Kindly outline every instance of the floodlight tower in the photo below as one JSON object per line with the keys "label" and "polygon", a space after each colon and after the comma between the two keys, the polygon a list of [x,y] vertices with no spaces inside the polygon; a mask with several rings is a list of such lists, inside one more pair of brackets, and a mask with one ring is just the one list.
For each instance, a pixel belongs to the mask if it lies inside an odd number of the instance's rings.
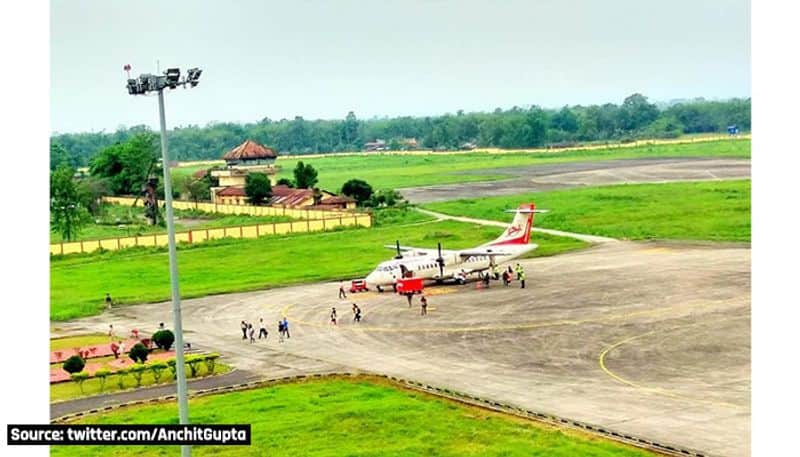
{"label": "floodlight tower", "polygon": [[[176,252],[174,219],[173,214],[171,181],[167,143],[164,101],[164,89],[174,89],[179,86],[188,87],[195,87],[203,70],[196,68],[189,69],[185,77],[181,78],[179,68],[169,68],[161,75],[143,74],[137,79],[130,78],[130,65],[125,65],[124,70],[128,73],[127,88],[130,95],[143,95],[154,92],[158,95],[159,107],[164,185],[169,258],[176,352],[176,367],[177,395],[180,423],[189,424],[187,389],[184,360],[184,349]],[[181,450],[182,457],[189,457],[192,449],[187,445],[182,445]]]}

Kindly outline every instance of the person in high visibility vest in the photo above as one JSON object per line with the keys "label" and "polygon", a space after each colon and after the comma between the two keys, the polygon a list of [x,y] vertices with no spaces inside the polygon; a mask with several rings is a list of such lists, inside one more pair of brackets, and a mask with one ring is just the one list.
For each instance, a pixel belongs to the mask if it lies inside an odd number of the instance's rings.
{"label": "person in high visibility vest", "polygon": [[500,278],[499,268],[496,264],[492,266],[492,272],[495,280],[499,280]]}
{"label": "person in high visibility vest", "polygon": [[519,263],[515,265],[515,271],[517,276],[517,280],[520,280],[520,277],[523,272],[523,269]]}
{"label": "person in high visibility vest", "polygon": [[518,278],[519,278],[521,284],[521,288],[525,288],[525,275],[524,271],[520,271],[519,274]]}

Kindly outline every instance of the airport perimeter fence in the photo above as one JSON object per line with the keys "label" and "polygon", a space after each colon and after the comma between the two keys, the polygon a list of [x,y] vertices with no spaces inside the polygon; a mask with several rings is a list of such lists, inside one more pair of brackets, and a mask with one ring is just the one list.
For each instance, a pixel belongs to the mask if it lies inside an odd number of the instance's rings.
{"label": "airport perimeter fence", "polygon": [[[276,223],[267,223],[226,227],[188,230],[176,233],[176,242],[197,243],[224,238],[257,238],[263,236],[322,231],[343,227],[372,227],[372,219],[371,214],[337,211],[304,210],[288,208],[227,205],[216,205],[212,203],[200,203],[177,201],[173,203],[175,209],[195,209],[211,212],[203,207],[218,207],[222,213],[233,214],[268,215],[284,215],[302,219],[297,221]],[[78,253],[89,253],[100,249],[109,250],[116,250],[139,246],[156,247],[168,245],[168,235],[164,233],[151,234],[69,242],[50,243],[50,255],[60,255]],[[132,204],[134,199],[122,197],[106,197],[104,202],[121,204]],[[192,207],[182,206],[187,203]],[[239,213],[233,210],[239,208]]]}

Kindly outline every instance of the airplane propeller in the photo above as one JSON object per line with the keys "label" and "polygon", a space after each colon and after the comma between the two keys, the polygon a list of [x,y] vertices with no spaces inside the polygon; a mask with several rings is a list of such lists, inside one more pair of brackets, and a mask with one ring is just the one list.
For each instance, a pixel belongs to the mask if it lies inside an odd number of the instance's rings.
{"label": "airplane propeller", "polygon": [[402,259],[403,257],[401,253],[400,247],[399,240],[396,240],[396,245],[397,255],[393,258],[396,259]]}
{"label": "airplane propeller", "polygon": [[436,244],[438,244],[438,257],[436,261],[439,266],[440,273],[440,277],[444,277],[444,268],[445,262],[443,257],[442,256],[442,247],[440,242]]}

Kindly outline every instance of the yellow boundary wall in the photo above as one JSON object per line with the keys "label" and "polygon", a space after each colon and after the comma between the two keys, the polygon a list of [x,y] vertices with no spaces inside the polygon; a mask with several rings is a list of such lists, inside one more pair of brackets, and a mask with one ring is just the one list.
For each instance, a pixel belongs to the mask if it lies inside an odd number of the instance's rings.
{"label": "yellow boundary wall", "polygon": [[[220,238],[254,238],[265,236],[322,231],[339,227],[372,227],[372,219],[371,214],[312,210],[311,211],[270,207],[238,207],[234,205],[216,205],[209,203],[199,203],[197,209],[203,210],[203,205],[225,207],[221,212],[232,211],[227,207],[242,208],[254,208],[279,211],[275,213],[270,212],[252,213],[231,213],[236,214],[267,215],[283,215],[282,209],[286,210],[286,215],[302,213],[305,217],[298,221],[278,223],[268,223],[251,225],[190,230],[176,233],[176,242],[197,243]],[[50,254],[55,255],[92,252],[99,249],[116,250],[138,246],[166,246],[168,242],[167,233],[143,235],[71,242],[50,243]],[[104,197],[105,202],[131,205],[134,199],[121,197]],[[177,205],[173,207],[180,209],[191,209]],[[196,205],[192,202],[175,202]],[[319,217],[319,213],[324,213],[324,217]]]}

